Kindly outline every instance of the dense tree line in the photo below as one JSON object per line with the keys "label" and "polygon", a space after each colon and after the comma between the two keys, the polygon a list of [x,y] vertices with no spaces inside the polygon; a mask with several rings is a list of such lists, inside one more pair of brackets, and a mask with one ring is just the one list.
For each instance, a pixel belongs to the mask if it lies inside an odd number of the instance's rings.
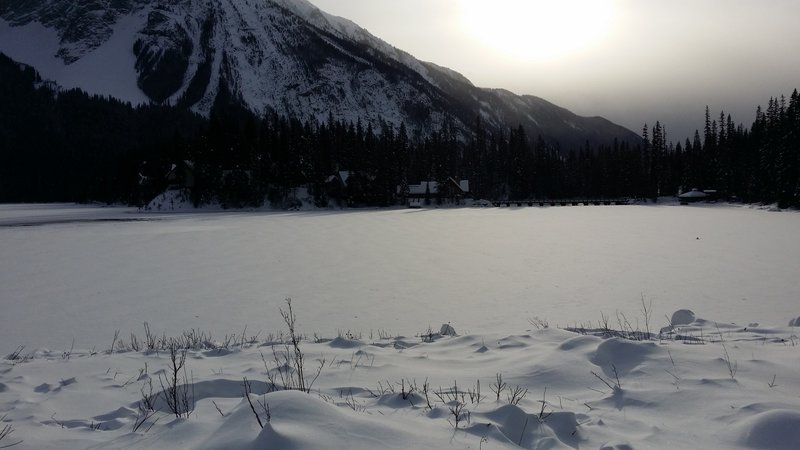
{"label": "dense tree line", "polygon": [[[170,106],[133,106],[108,98],[88,95],[78,90],[60,91],[46,83],[32,70],[0,55],[0,201],[96,201],[144,204],[169,186],[189,182],[175,168],[191,170],[191,199],[198,205],[215,199],[230,207],[258,206],[266,201],[284,205],[291,197],[291,188],[306,187],[320,207],[331,203],[354,206],[398,204],[410,185],[425,180],[444,182],[449,178],[469,180],[473,197],[495,199],[592,198],[655,198],[695,187],[715,190],[748,202],[779,202],[782,206],[800,205],[800,101],[796,90],[789,99],[771,99],[765,112],[759,106],[754,124],[748,129],[723,113],[713,120],[707,108],[703,134],[696,132],[693,139],[673,146],[660,122],[642,129],[642,141],[637,145],[615,142],[607,146],[566,149],[540,136],[528,136],[522,126],[492,133],[476,118],[471,139],[464,143],[451,123],[423,140],[411,141],[404,126],[397,127],[337,121],[330,117],[323,123],[275,116],[257,117],[223,90],[207,119]],[[339,172],[347,172],[346,183],[337,183]]]}
{"label": "dense tree line", "polygon": [[163,167],[156,167],[157,162],[169,159],[182,151],[179,144],[201,132],[205,120],[196,115],[173,108],[154,106],[133,107],[113,99],[89,95],[79,90],[58,91],[54,86],[44,82],[33,69],[17,64],[0,53],[0,202],[88,201],[137,203],[156,195],[161,186],[140,184],[140,175],[164,172]]}
{"label": "dense tree line", "polygon": [[643,170],[648,181],[647,188],[648,195],[663,194],[670,195],[678,191],[693,188],[715,189],[726,198],[747,202],[777,203],[783,207],[800,205],[800,97],[796,89],[787,101],[785,97],[770,98],[765,112],[759,105],[756,111],[756,119],[750,128],[735,124],[731,116],[720,111],[718,119],[713,119],[707,106],[702,136],[697,130],[691,140],[687,138],[683,144],[668,144],[664,138],[666,131],[658,122],[649,135],[646,125],[643,131],[642,153]]}

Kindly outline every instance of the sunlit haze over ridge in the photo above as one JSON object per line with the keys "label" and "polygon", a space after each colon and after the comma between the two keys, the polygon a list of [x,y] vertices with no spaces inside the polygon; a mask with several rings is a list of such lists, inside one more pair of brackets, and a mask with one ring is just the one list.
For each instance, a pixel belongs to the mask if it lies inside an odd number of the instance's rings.
{"label": "sunlit haze over ridge", "polygon": [[324,11],[353,20],[376,36],[422,60],[434,62],[460,72],[478,86],[508,89],[516,93],[538,96],[585,116],[600,115],[638,132],[646,122],[651,126],[658,120],[666,126],[669,140],[682,141],[703,125],[704,106],[708,105],[715,117],[722,110],[747,127],[751,126],[757,105],[765,106],[771,96],[790,95],[793,89],[800,88],[800,29],[795,22],[800,15],[800,0],[674,0],[670,1],[642,0],[310,0]]}
{"label": "sunlit haze over ridge", "polygon": [[[527,60],[544,62],[568,58],[571,54],[597,46],[607,37],[612,28],[616,13],[614,1],[610,0],[570,0],[558,1],[536,0],[498,0],[490,2],[479,0],[464,0],[460,2],[460,13],[464,34],[475,40],[478,46],[484,47],[484,51],[495,51],[515,60]],[[532,24],[531,18],[535,18]]]}

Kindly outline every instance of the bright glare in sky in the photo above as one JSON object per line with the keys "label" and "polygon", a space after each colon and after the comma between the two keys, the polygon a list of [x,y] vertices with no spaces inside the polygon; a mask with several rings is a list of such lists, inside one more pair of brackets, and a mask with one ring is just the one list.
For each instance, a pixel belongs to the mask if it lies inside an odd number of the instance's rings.
{"label": "bright glare in sky", "polygon": [[469,34],[482,44],[516,59],[529,60],[549,60],[567,56],[572,53],[583,50],[597,43],[612,29],[615,12],[614,0],[462,0],[461,14],[464,26]]}

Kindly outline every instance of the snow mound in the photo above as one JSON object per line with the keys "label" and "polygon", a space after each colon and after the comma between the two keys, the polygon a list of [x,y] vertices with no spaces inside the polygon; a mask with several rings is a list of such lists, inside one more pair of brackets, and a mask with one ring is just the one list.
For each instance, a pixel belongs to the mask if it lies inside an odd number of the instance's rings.
{"label": "snow mound", "polygon": [[755,415],[742,421],[737,427],[739,443],[753,448],[766,449],[783,449],[796,448],[800,439],[800,412],[791,410],[772,410]]}
{"label": "snow mound", "polygon": [[693,311],[686,309],[682,309],[674,312],[670,319],[670,324],[667,326],[660,329],[660,333],[668,333],[674,331],[676,327],[689,325],[694,323],[697,321],[703,319],[698,319]]}
{"label": "snow mound", "polygon": [[353,339],[349,339],[342,337],[337,337],[330,341],[328,345],[333,348],[345,349],[352,348],[357,348],[363,346],[363,343],[357,340]]}
{"label": "snow mound", "polygon": [[577,422],[575,414],[571,412],[555,412],[549,415],[546,421],[540,422],[534,414],[529,414],[520,407],[513,405],[504,405],[491,412],[474,414],[474,420],[479,423],[486,422],[493,423],[509,443],[515,443],[523,448],[548,449],[570,449],[578,441]]}
{"label": "snow mound", "polygon": [[176,189],[170,189],[158,195],[145,206],[142,210],[155,212],[164,211],[190,211],[195,209],[191,201],[191,197],[189,191],[184,189],[174,190]]}
{"label": "snow mound", "polygon": [[443,336],[457,336],[457,334],[454,328],[449,324],[442,324],[439,334]]}
{"label": "snow mound", "polygon": [[640,342],[617,338],[611,338],[598,345],[596,352],[591,358],[591,362],[601,367],[608,377],[614,373],[614,367],[620,376],[626,375],[646,360],[648,356],[659,350],[657,345],[650,342]]}
{"label": "snow mound", "polygon": [[692,323],[696,320],[696,316],[694,312],[690,310],[686,309],[682,309],[673,313],[670,322],[673,326],[688,325]]}
{"label": "snow mound", "polygon": [[428,443],[421,436],[390,421],[382,422],[372,417],[329,404],[315,396],[295,391],[285,391],[268,394],[265,399],[274,413],[271,422],[266,424],[250,448],[311,449],[402,449],[412,447],[434,447],[438,444],[431,439]]}
{"label": "snow mound", "polygon": [[635,448],[627,442],[611,442],[603,445],[599,450],[632,450]]}
{"label": "snow mound", "polygon": [[558,349],[564,351],[570,351],[576,349],[583,349],[590,348],[598,344],[602,339],[599,337],[587,335],[581,335],[573,338],[568,339],[559,344]]}

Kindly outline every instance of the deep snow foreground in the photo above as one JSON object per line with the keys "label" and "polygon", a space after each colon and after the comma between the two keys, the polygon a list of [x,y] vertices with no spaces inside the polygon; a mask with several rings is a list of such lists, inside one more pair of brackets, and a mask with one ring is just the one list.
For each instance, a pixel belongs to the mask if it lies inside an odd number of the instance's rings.
{"label": "deep snow foreground", "polygon": [[106,347],[117,329],[123,337],[149,323],[156,335],[200,327],[218,337],[247,328],[253,333],[281,329],[282,323],[276,312],[287,297],[293,298],[306,334],[336,335],[338,329],[364,333],[381,328],[395,334],[413,335],[430,326],[453,321],[463,334],[525,329],[531,316],[545,317],[554,325],[566,326],[599,319],[600,314],[637,313],[642,297],[653,302],[655,320],[684,307],[721,322],[785,324],[799,314],[800,213],[777,213],[726,206],[650,206],[412,210],[159,214],[138,214],[135,210],[54,205],[0,205],[0,355],[19,346],[64,350],[74,339],[76,348]]}
{"label": "deep snow foreground", "polygon": [[[280,390],[271,392],[270,375],[279,381],[271,342],[246,340],[223,347],[209,342],[188,350],[186,364],[190,417],[176,419],[163,400],[162,382],[171,372],[168,351],[55,351],[21,352],[0,362],[0,425],[13,428],[0,445],[22,441],[17,448],[254,448],[305,449],[512,448],[545,449],[739,448],[794,449],[800,437],[800,344],[794,328],[726,325],[699,319],[639,342],[608,333],[584,334],[551,328],[533,328],[515,333],[423,337],[347,336],[301,342],[309,383],[322,360],[324,367],[308,393]],[[134,431],[142,416],[138,406],[153,379],[156,412]],[[251,398],[264,428],[243,396],[244,376],[251,382]],[[284,347],[278,344],[274,350],[280,355]]]}

